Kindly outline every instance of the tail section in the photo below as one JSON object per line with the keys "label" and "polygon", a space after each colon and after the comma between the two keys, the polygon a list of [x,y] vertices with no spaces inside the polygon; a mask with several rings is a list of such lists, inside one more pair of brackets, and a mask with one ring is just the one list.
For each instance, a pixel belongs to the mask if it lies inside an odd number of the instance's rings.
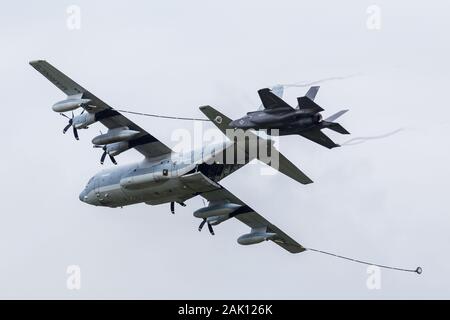
{"label": "tail section", "polygon": [[338,112],[327,118],[322,122],[323,124],[323,128],[327,128],[341,134],[351,134],[343,127],[339,123],[333,122],[333,121],[340,117],[348,111],[349,110],[342,110]]}
{"label": "tail section", "polygon": [[325,121],[330,122],[332,122],[343,115],[344,114],[350,110],[342,110],[325,119]]}
{"label": "tail section", "polygon": [[[245,133],[243,139],[258,140],[263,143],[266,143],[271,146],[269,159],[262,159],[261,155],[257,151],[256,155],[258,160],[262,161],[268,165],[296,181],[303,184],[308,184],[314,182],[297,167],[274,147],[270,140],[265,139],[248,130]],[[221,113],[210,106],[203,106],[199,108],[211,121],[215,125],[227,136],[234,133],[235,129],[229,126],[231,119]],[[231,141],[234,141],[235,135]],[[254,159],[247,159],[250,161]]]}
{"label": "tail section", "polygon": [[328,128],[328,129],[332,130],[341,134],[350,134],[347,130],[338,123],[328,123],[324,125],[324,128]]}
{"label": "tail section", "polygon": [[[271,88],[270,89],[271,92],[281,99],[283,98],[284,90],[284,86],[282,85],[276,85]],[[265,108],[263,104],[261,104],[258,108],[257,110],[264,110]]]}

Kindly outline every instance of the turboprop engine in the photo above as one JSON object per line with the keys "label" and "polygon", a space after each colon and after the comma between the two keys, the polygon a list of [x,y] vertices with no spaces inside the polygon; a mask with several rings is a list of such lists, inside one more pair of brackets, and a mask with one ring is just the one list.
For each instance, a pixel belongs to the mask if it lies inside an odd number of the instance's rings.
{"label": "turboprop engine", "polygon": [[97,136],[92,139],[92,143],[95,145],[106,145],[111,144],[117,142],[126,141],[130,140],[136,136],[141,133],[139,131],[131,130],[127,127],[119,127],[121,128],[116,128],[108,130],[108,132],[104,134],[101,134]]}
{"label": "turboprop engine", "polygon": [[103,164],[107,154],[114,164],[118,164],[117,163],[114,157],[115,156],[130,148],[128,141],[140,134],[140,131],[131,130],[127,127],[118,127],[120,128],[109,129],[107,133],[98,135],[92,139],[92,143],[94,144],[94,148],[100,148],[104,151],[99,162]]}
{"label": "turboprop engine", "polygon": [[82,114],[75,116],[72,120],[72,125],[77,129],[87,129],[89,125],[90,125],[96,122],[95,115],[94,113],[82,113]]}
{"label": "turboprop engine", "polygon": [[241,207],[241,205],[227,202],[226,203],[212,204],[208,205],[207,207],[201,208],[197,210],[193,213],[194,217],[200,218],[204,219],[199,226],[198,230],[201,231],[204,225],[207,224],[209,230],[212,236],[214,233],[212,226],[220,224],[222,222],[227,220],[232,217],[232,214]]}

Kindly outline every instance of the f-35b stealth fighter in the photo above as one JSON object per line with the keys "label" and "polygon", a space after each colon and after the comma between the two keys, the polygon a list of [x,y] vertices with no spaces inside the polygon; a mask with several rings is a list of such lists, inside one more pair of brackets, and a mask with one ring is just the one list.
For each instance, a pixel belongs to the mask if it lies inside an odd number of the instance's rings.
{"label": "f-35b stealth fighter", "polygon": [[320,112],[325,111],[313,101],[320,87],[318,86],[312,86],[308,91],[305,96],[297,98],[298,102],[298,106],[293,108],[268,88],[260,89],[258,93],[262,102],[263,109],[258,111],[248,112],[246,116],[233,121],[229,124],[231,127],[243,129],[279,129],[279,136],[297,134],[330,149],[339,146],[320,130],[327,128],[342,134],[349,134],[349,132],[338,123],[332,122],[349,110],[342,110],[324,120]]}

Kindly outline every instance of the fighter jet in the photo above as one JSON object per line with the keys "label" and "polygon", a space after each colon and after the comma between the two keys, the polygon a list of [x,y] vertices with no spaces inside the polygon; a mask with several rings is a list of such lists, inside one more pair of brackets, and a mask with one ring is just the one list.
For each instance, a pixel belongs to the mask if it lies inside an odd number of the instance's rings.
{"label": "fighter jet", "polygon": [[315,97],[320,87],[318,86],[312,86],[308,91],[305,96],[297,98],[298,102],[298,106],[294,108],[281,99],[277,93],[268,88],[260,89],[258,93],[262,102],[263,109],[258,111],[248,112],[246,116],[229,123],[230,127],[242,129],[267,129],[269,134],[271,129],[278,129],[280,136],[297,134],[330,149],[340,147],[320,130],[327,128],[342,134],[349,134],[349,132],[338,123],[333,122],[349,110],[342,110],[323,120],[322,115],[319,113],[325,110],[314,102]]}

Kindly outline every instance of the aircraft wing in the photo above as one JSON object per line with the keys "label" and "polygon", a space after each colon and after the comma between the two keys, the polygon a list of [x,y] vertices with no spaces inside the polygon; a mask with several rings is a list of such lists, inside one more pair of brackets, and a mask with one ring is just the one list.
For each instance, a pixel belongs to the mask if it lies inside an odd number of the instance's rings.
{"label": "aircraft wing", "polygon": [[319,129],[312,129],[314,130],[309,130],[298,134],[310,140],[330,149],[334,148],[335,147],[339,147],[339,145],[334,142]]}
{"label": "aircraft wing", "polygon": [[42,60],[30,61],[30,64],[33,67],[51,82],[68,96],[77,96],[84,99],[90,99],[89,106],[83,107],[87,112],[95,114],[95,119],[100,122],[109,129],[123,127],[127,127],[131,130],[138,131],[141,133],[129,141],[130,147],[135,149],[146,157],[154,157],[171,153],[171,149],[133,122],[111,107],[106,103],[65,75],[46,61]]}
{"label": "aircraft wing", "polygon": [[216,190],[201,193],[200,195],[210,202],[220,203],[221,202],[228,202],[241,205],[240,207],[230,214],[230,216],[235,218],[253,229],[262,228],[266,228],[266,232],[273,233],[277,235],[270,241],[272,241],[286,250],[292,253],[299,253],[305,251],[305,248],[290,237],[280,229],[271,223],[222,186],[221,188]]}
{"label": "aircraft wing", "polygon": [[293,108],[278,96],[272,92],[269,88],[259,89],[258,93],[265,109],[285,108],[294,110]]}

